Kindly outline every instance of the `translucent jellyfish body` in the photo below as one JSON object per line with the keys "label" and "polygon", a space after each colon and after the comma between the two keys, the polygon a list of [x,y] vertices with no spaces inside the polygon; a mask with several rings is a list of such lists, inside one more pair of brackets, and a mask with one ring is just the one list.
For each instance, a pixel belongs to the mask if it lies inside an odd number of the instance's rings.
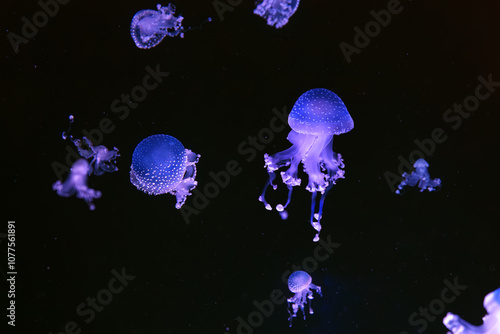
{"label": "translucent jellyfish body", "polygon": [[439,178],[431,179],[428,170],[429,164],[423,159],[418,159],[414,164],[415,171],[411,172],[411,174],[404,172],[402,176],[404,180],[398,185],[398,189],[396,191],[397,194],[400,194],[404,186],[408,185],[412,187],[416,185],[420,188],[420,192],[422,192],[426,189],[431,192],[439,188],[441,184],[441,180]]}
{"label": "translucent jellyfish body", "polygon": [[[310,90],[301,95],[295,104],[288,118],[288,123],[292,129],[286,138],[294,145],[287,150],[271,155],[265,154],[264,158],[269,178],[259,199],[265,206],[266,210],[272,210],[271,205],[267,203],[265,197],[267,189],[270,184],[275,190],[277,186],[273,183],[276,177],[275,172],[282,167],[289,167],[286,171],[281,172],[282,181],[286,184],[289,190],[288,199],[285,205],[280,204],[276,206],[276,210],[282,213],[291,201],[292,190],[294,186],[300,186],[301,180],[298,176],[298,165],[302,162],[309,179],[306,189],[312,193],[310,223],[317,232],[313,240],[318,242],[321,229],[320,222],[322,215],[324,201],[327,194],[338,178],[344,178],[344,165],[341,155],[333,152],[333,136],[348,132],[353,129],[354,123],[342,100],[334,93],[326,89],[319,88]],[[321,194],[316,212],[316,198],[318,193]]]}
{"label": "translucent jellyfish body", "polygon": [[185,202],[188,195],[191,195],[190,191],[196,187],[198,181],[195,181],[196,173],[196,165],[200,156],[188,149],[185,149],[181,142],[172,136],[162,134],[158,134],[147,137],[138,144],[133,153],[130,175],[131,183],[140,190],[150,195],[157,195],[169,193],[175,195],[177,200],[176,207],[179,210]]}
{"label": "translucent jellyfish body", "polygon": [[81,139],[72,140],[75,145],[78,149],[80,156],[87,159],[91,159],[90,164],[89,175],[92,173],[96,175],[101,175],[107,172],[114,172],[118,170],[117,166],[115,164],[115,159],[121,155],[118,154],[118,150],[115,146],[111,151],[102,145],[96,146],[93,145],[92,142],[85,137]]}
{"label": "translucent jellyfish body", "polygon": [[500,287],[498,289],[486,295],[483,302],[483,305],[488,314],[483,317],[483,324],[479,326],[472,325],[455,314],[449,313],[446,316],[443,320],[443,324],[451,331],[447,333],[462,334],[500,334]]}
{"label": "translucent jellyfish body", "polygon": [[87,183],[88,175],[90,174],[91,166],[87,160],[83,159],[79,159],[72,165],[70,173],[64,183],[59,180],[53,184],[53,190],[55,190],[59,196],[66,197],[70,197],[76,194],[76,197],[83,199],[88,203],[90,210],[94,210],[95,206],[92,201],[101,197],[101,192],[88,187]]}
{"label": "translucent jellyfish body", "polygon": [[183,18],[182,16],[175,17],[175,8],[171,3],[164,7],[159,4],[157,6],[157,10],[141,10],[135,14],[132,20],[130,29],[132,38],[138,48],[145,49],[153,48],[161,42],[165,36],[174,37],[178,35],[182,38],[183,36],[182,24]]}
{"label": "translucent jellyfish body", "polygon": [[254,11],[254,14],[258,15],[267,20],[267,24],[270,26],[275,26],[276,28],[280,28],[287,24],[290,17],[294,14],[297,9],[299,5],[300,0],[264,0],[258,5]]}
{"label": "translucent jellyfish body", "polygon": [[[316,285],[312,283],[312,279],[310,275],[303,271],[296,271],[289,276],[288,283],[289,290],[294,293],[293,297],[287,299],[289,308],[291,307],[292,311],[289,310],[290,317],[289,318],[291,328],[292,324],[292,319],[297,316],[298,310],[300,309],[304,316],[304,321],[306,318],[306,314],[304,310],[304,305],[307,304],[307,299],[311,300],[314,298],[312,289],[316,291],[322,297],[321,287]],[[314,313],[311,306],[311,302],[309,302],[309,315]]]}

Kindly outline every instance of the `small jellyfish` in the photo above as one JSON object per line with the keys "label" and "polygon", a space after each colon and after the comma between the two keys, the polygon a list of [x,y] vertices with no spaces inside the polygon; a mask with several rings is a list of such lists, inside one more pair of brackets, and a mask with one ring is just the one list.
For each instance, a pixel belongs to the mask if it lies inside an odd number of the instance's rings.
{"label": "small jellyfish", "polygon": [[[289,315],[290,327],[292,326],[292,319],[297,316],[297,314],[299,307],[304,316],[304,321],[306,318],[306,314],[304,311],[304,305],[307,304],[307,299],[311,300],[314,298],[312,289],[314,289],[322,298],[321,287],[316,285],[312,283],[312,279],[310,275],[303,271],[296,271],[290,275],[288,280],[288,284],[289,290],[295,295],[292,297],[287,299],[289,309],[291,304],[292,312],[288,309]],[[311,302],[309,302],[309,315],[314,313],[311,306]]]}
{"label": "small jellyfish", "polygon": [[182,26],[183,16],[174,16],[176,7],[169,3],[167,6],[162,6],[159,3],[156,10],[145,9],[140,11],[135,14],[132,20],[130,29],[132,38],[138,48],[145,49],[153,48],[161,42],[165,36],[174,37],[180,34],[180,37],[183,38]]}
{"label": "small jellyfish", "polygon": [[181,142],[172,136],[162,134],[158,134],[147,137],[138,144],[133,153],[130,175],[131,183],[140,190],[150,195],[157,195],[169,193],[175,195],[177,202],[175,206],[179,210],[186,200],[187,195],[191,195],[190,191],[196,187],[198,181],[195,181],[196,173],[196,164],[201,156],[188,149],[185,149]]}
{"label": "small jellyfish", "polygon": [[483,324],[479,326],[472,325],[458,316],[452,313],[448,313],[443,320],[443,324],[450,330],[449,334],[453,333],[456,334],[500,334],[500,287],[494,291],[486,295],[483,302],[483,305],[488,314],[483,317]]}
{"label": "small jellyfish", "polygon": [[267,20],[267,24],[270,26],[275,26],[276,28],[280,28],[287,24],[290,17],[294,14],[298,7],[300,0],[264,0],[258,5],[254,11],[254,14],[258,15]]}
{"label": "small jellyfish", "polygon": [[64,183],[59,180],[53,184],[52,188],[56,191],[59,196],[64,197],[68,197],[73,196],[76,192],[76,197],[83,199],[88,203],[90,210],[94,210],[95,206],[92,201],[101,197],[101,192],[88,187],[87,182],[89,171],[91,167],[88,161],[84,159],[79,159],[72,165],[69,176],[67,178]]}
{"label": "small jellyfish", "polygon": [[414,164],[415,171],[411,172],[411,175],[405,172],[401,175],[404,179],[398,186],[398,190],[395,190],[396,194],[400,194],[404,186],[408,185],[413,187],[418,184],[419,189],[420,187],[420,193],[427,189],[430,193],[440,187],[441,181],[439,178],[431,179],[428,170],[429,164],[423,159],[418,159]]}
{"label": "small jellyfish", "polygon": [[118,154],[118,150],[115,146],[113,150],[108,150],[104,145],[94,146],[90,140],[85,137],[81,139],[76,139],[72,141],[78,149],[79,154],[84,158],[88,159],[92,159],[90,163],[89,175],[92,173],[96,175],[101,175],[107,172],[114,172],[118,170],[117,166],[115,164],[115,159],[121,155]]}
{"label": "small jellyfish", "polygon": [[[286,171],[281,172],[282,181],[287,185],[289,191],[286,205],[278,204],[275,209],[279,212],[283,212],[290,202],[292,193],[292,187],[301,185],[301,179],[298,178],[298,166],[302,161],[304,170],[309,175],[309,181],[306,188],[312,195],[310,223],[317,232],[313,240],[318,242],[321,229],[320,222],[322,215],[324,201],[327,194],[339,178],[344,178],[344,164],[341,155],[333,152],[333,136],[351,131],[354,126],[353,120],[341,99],[334,93],[326,89],[319,88],[310,90],[301,95],[295,104],[288,118],[288,123],[292,129],[286,138],[294,145],[288,149],[270,156],[266,153],[264,157],[269,178],[259,199],[265,206],[266,210],[272,210],[272,206],[266,202],[265,195],[270,184],[275,190],[278,186],[273,183],[276,176],[275,171],[282,167],[289,167]],[[321,195],[317,212],[316,211],[316,197],[319,192]]]}

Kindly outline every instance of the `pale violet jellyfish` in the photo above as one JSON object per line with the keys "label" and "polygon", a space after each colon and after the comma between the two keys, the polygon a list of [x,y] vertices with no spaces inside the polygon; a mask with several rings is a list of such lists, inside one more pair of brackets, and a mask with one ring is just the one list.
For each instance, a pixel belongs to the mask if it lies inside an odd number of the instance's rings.
{"label": "pale violet jellyfish", "polygon": [[299,5],[300,0],[264,0],[258,5],[254,11],[254,14],[258,15],[267,20],[267,24],[270,26],[275,26],[276,28],[280,28],[287,24],[290,17],[294,14],[297,9]]}
{"label": "pale violet jellyfish", "polygon": [[[318,242],[321,229],[320,222],[322,215],[324,201],[327,194],[338,178],[344,178],[344,165],[341,155],[333,152],[333,136],[351,131],[355,125],[343,102],[335,93],[323,88],[318,88],[307,91],[299,97],[287,119],[291,129],[287,139],[294,145],[287,150],[271,155],[265,154],[264,158],[269,178],[259,199],[265,206],[266,210],[272,210],[272,206],[266,202],[265,195],[269,184],[276,190],[277,186],[273,182],[276,176],[275,172],[282,167],[289,167],[286,171],[281,172],[282,181],[288,186],[288,199],[285,205],[280,204],[275,207],[278,212],[283,213],[290,202],[292,193],[292,187],[301,185],[301,179],[298,178],[298,165],[303,162],[304,170],[309,175],[309,181],[306,188],[312,195],[310,222],[317,232],[313,240]],[[321,194],[317,212],[316,209],[316,198],[318,193]]]}
{"label": "pale violet jellyfish", "polygon": [[494,291],[486,295],[483,302],[483,305],[488,314],[483,317],[483,324],[479,326],[472,325],[455,314],[448,313],[443,320],[443,324],[450,330],[449,334],[500,334],[500,287]]}
{"label": "pale violet jellyfish", "polygon": [[64,183],[59,180],[53,184],[52,188],[56,191],[59,196],[66,197],[70,197],[76,194],[76,197],[83,199],[88,203],[90,210],[94,210],[95,206],[93,200],[101,197],[101,193],[100,191],[89,188],[87,184],[88,175],[90,172],[91,167],[88,161],[84,159],[79,159],[72,165],[69,176],[67,178]]}
{"label": "pale violet jellyfish", "polygon": [[[288,279],[288,284],[289,290],[295,295],[287,300],[289,308],[291,304],[292,312],[288,311],[290,315],[289,319],[291,328],[292,324],[292,319],[297,316],[297,313],[300,308],[304,316],[304,321],[306,318],[306,314],[304,310],[304,305],[307,304],[307,299],[311,300],[314,298],[311,289],[315,290],[322,298],[321,287],[314,284],[312,282],[311,276],[307,273],[303,271],[296,271],[290,275]],[[313,310],[311,306],[311,302],[309,302],[309,314],[314,314]]]}
{"label": "pale violet jellyfish", "polygon": [[[157,4],[157,10],[144,9],[135,14],[131,22],[130,32],[133,40],[137,47],[143,49],[149,49],[154,47],[160,43],[164,38],[165,36],[174,37],[178,35],[182,38],[184,37],[184,32],[195,29],[193,28],[184,29],[182,25],[183,17],[181,16],[175,16],[175,6],[171,4],[164,6]],[[202,23],[211,21],[211,17]]]}
{"label": "pale violet jellyfish", "polygon": [[185,202],[188,195],[191,195],[190,191],[196,187],[198,181],[195,181],[196,173],[196,165],[200,156],[188,149],[185,149],[181,142],[175,138],[171,136],[163,134],[158,134],[147,137],[138,144],[133,153],[130,175],[130,181],[138,189],[150,195],[157,195],[169,193],[175,195],[177,202],[175,206],[179,210]]}
{"label": "pale violet jellyfish", "polygon": [[414,164],[415,171],[414,171],[409,174],[405,172],[402,174],[403,180],[398,186],[397,194],[400,194],[404,186],[408,185],[413,187],[417,184],[420,189],[420,193],[427,189],[430,193],[440,187],[441,181],[439,178],[431,179],[428,170],[429,164],[423,159],[418,159]]}
{"label": "pale violet jellyfish", "polygon": [[175,17],[175,7],[171,4],[164,6],[157,4],[157,10],[144,9],[135,14],[132,20],[130,29],[132,38],[138,48],[145,49],[149,49],[159,44],[165,36],[174,37],[180,34],[181,39],[183,37],[182,26],[183,17],[181,16]]}

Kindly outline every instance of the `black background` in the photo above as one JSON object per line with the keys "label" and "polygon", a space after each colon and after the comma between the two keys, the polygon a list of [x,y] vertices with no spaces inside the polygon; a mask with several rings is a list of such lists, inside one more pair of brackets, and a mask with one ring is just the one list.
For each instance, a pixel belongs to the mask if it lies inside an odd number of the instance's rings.
{"label": "black background", "polygon": [[[177,13],[184,16],[184,26],[196,26],[210,15],[213,21],[185,34],[185,38],[166,38],[150,51],[136,48],[128,31],[133,14],[142,9],[156,9],[156,1],[73,1],[59,8],[59,13],[16,53],[7,39],[8,31],[20,34],[23,16],[31,18],[40,8],[36,1],[2,2],[2,39],[1,107],[4,126],[4,192],[8,198],[1,232],[5,233],[8,219],[17,224],[17,333],[60,333],[68,321],[75,321],[83,333],[238,333],[238,317],[245,319],[256,309],[251,302],[267,299],[274,288],[291,295],[280,276],[314,253],[314,231],[308,223],[310,196],[304,185],[296,188],[286,222],[275,212],[266,211],[257,199],[266,180],[262,154],[279,152],[291,146],[286,139],[289,127],[276,134],[254,160],[238,152],[238,146],[270,125],[274,108],[290,110],[297,98],[308,89],[324,87],[340,95],[354,120],[355,129],[334,139],[334,150],[344,155],[346,178],[338,182],[325,201],[322,236],[342,245],[311,274],[314,283],[322,287],[324,296],[313,299],[314,315],[299,316],[288,329],[286,303],[279,305],[254,333],[418,333],[422,326],[411,326],[408,317],[440,296],[446,278],[468,288],[433,321],[429,321],[425,333],[446,333],[441,321],[447,311],[456,313],[475,324],[481,324],[483,296],[500,286],[498,226],[499,204],[499,123],[500,87],[455,131],[442,119],[445,111],[474,93],[480,75],[500,82],[498,1],[402,1],[403,11],[347,64],[338,45],[343,41],[353,45],[354,29],[371,21],[370,11],[386,9],[388,1],[303,1],[286,26],[276,30],[252,12],[256,4],[246,0],[219,18],[211,1],[176,1]],[[224,170],[228,161],[237,160],[242,171],[186,225],[171,195],[147,196],[128,182],[132,150],[144,138],[157,132],[172,135],[200,156],[197,178],[200,190],[212,180],[209,173]],[[104,136],[102,145],[119,147],[118,172],[90,178],[90,186],[103,192],[92,212],[81,199],[58,197],[51,186],[57,179],[52,162],[64,163],[66,154],[61,132],[67,129],[69,115],[74,114],[73,135],[96,128],[103,118],[110,118],[116,129]],[[387,171],[398,174],[399,155],[408,160],[417,140],[428,138],[434,128],[443,128],[448,138],[427,159],[432,177],[442,178],[442,190],[431,193],[409,188],[403,196],[394,195],[384,176]],[[113,101],[142,83],[146,66],[157,67],[171,74],[123,121],[109,108]],[[78,305],[108,286],[113,271],[123,268],[136,278],[87,324],[75,311]],[[282,185],[269,197],[273,204],[281,202],[287,193]],[[185,203],[193,207],[193,195]],[[4,273],[7,255],[1,261]],[[2,255],[7,246],[2,239]]]}

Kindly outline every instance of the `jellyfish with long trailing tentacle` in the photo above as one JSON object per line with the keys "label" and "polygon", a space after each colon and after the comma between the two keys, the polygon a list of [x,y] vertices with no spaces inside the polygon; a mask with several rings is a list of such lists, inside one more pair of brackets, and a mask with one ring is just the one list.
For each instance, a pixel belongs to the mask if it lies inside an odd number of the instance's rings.
{"label": "jellyfish with long trailing tentacle", "polygon": [[[292,306],[291,307],[292,311],[288,310],[290,316],[288,320],[290,321],[290,328],[292,325],[292,319],[297,316],[299,308],[302,312],[305,320],[306,318],[306,314],[304,310],[304,305],[307,304],[307,300],[312,300],[313,298],[313,289],[322,297],[321,287],[316,285],[312,283],[312,279],[310,275],[303,271],[295,271],[289,276],[288,283],[289,290],[294,293],[293,297],[287,299],[288,307]],[[309,314],[314,314],[313,310],[311,306],[311,301],[309,303]]]}
{"label": "jellyfish with long trailing tentacle", "polygon": [[420,188],[420,192],[427,190],[430,192],[440,188],[441,184],[441,180],[438,178],[432,179],[428,171],[429,164],[423,159],[418,159],[414,164],[415,171],[414,171],[409,174],[405,172],[402,174],[403,180],[398,186],[398,189],[396,190],[396,194],[400,194],[404,187],[408,185],[412,187],[416,185]]}
{"label": "jellyfish with long trailing tentacle", "polygon": [[267,24],[276,28],[280,28],[287,24],[290,17],[294,14],[297,9],[299,5],[300,0],[263,0],[260,4],[259,3],[254,11],[254,14],[258,15],[267,20]]}
{"label": "jellyfish with long trailing tentacle", "polygon": [[475,326],[462,319],[462,318],[452,313],[448,313],[443,320],[443,324],[450,330],[449,334],[500,334],[500,287],[494,291],[486,295],[483,302],[483,305],[488,314],[483,317],[483,324],[479,326]]}
{"label": "jellyfish with long trailing tentacle", "polygon": [[[344,164],[341,155],[333,151],[333,136],[348,132],[353,129],[354,123],[342,100],[334,93],[326,89],[318,88],[307,91],[301,95],[295,104],[288,118],[288,123],[292,129],[286,138],[294,145],[286,150],[272,155],[264,154],[265,163],[269,176],[268,180],[259,199],[265,206],[266,210],[272,210],[271,205],[265,199],[266,192],[270,184],[275,190],[277,186],[274,182],[276,177],[275,172],[282,167],[289,167],[286,171],[281,172],[282,181],[288,186],[288,198],[285,205],[279,204],[275,207],[277,211],[283,213],[286,208],[290,204],[293,187],[301,185],[301,180],[298,176],[298,165],[302,162],[309,179],[306,189],[312,193],[310,223],[317,232],[313,240],[317,242],[319,238],[324,201],[329,191],[339,178],[344,178]],[[317,194],[321,194],[316,211]]]}
{"label": "jellyfish with long trailing tentacle", "polygon": [[196,164],[201,156],[188,149],[185,149],[181,142],[172,136],[162,134],[158,134],[147,137],[138,144],[133,153],[130,175],[130,181],[138,189],[150,195],[157,195],[169,193],[175,195],[177,202],[175,206],[179,210],[185,202],[188,195],[191,195],[190,191],[196,187],[198,181],[195,181],[196,173]]}

